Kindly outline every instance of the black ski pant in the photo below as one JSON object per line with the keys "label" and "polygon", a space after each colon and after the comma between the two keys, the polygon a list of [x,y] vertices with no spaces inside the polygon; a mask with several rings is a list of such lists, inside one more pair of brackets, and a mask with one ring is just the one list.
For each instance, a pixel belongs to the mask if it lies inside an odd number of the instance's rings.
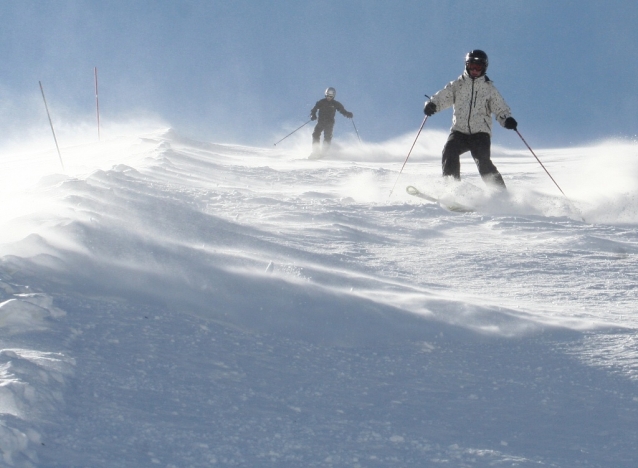
{"label": "black ski pant", "polygon": [[451,176],[460,181],[460,155],[468,151],[470,151],[482,178],[486,183],[496,184],[505,188],[505,184],[501,175],[491,160],[491,138],[489,134],[482,132],[474,134],[466,134],[456,131],[452,131],[449,136],[443,150],[442,159],[442,171],[444,176]]}
{"label": "black ski pant", "polygon": [[319,121],[316,125],[312,135],[313,141],[313,145],[320,142],[321,133],[324,132],[324,143],[328,145],[331,143],[335,121],[333,120],[331,121]]}

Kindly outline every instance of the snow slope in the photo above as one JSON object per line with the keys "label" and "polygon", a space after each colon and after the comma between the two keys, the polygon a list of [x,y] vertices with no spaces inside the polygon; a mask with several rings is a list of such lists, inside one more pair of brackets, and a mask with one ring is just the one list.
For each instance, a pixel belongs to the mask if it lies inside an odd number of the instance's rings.
{"label": "snow slope", "polygon": [[[634,467],[638,456],[638,366],[637,317],[638,201],[636,144],[609,141],[593,147],[536,151],[570,199],[563,197],[528,151],[494,147],[494,159],[510,188],[506,195],[485,189],[468,157],[462,160],[463,182],[445,185],[439,176],[439,153],[446,135],[425,131],[390,196],[413,135],[374,145],[345,140],[326,160],[307,160],[309,136],[302,131],[272,149],[191,141],[168,129],[61,148],[67,173],[60,173],[56,152],[3,153],[0,231],[0,456],[3,466],[71,467],[212,466],[291,467],[510,467]],[[475,213],[457,214],[405,194],[407,184],[478,207]]]}

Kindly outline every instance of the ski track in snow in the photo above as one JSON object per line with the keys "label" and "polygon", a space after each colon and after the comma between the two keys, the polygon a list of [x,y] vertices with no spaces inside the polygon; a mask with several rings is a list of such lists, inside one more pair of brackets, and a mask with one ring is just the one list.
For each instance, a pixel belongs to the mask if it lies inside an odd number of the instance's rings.
{"label": "ski track in snow", "polygon": [[[638,348],[636,315],[638,239],[635,146],[622,144],[539,152],[572,199],[562,196],[527,154],[494,147],[494,159],[510,188],[506,195],[485,190],[471,161],[462,160],[463,183],[447,185],[439,178],[437,157],[422,143],[390,196],[407,144],[338,145],[330,157],[311,161],[299,156],[306,148],[291,138],[289,149],[265,149],[197,142],[164,131],[64,149],[69,175],[56,174],[42,159],[42,177],[36,186],[11,188],[0,215],[0,458],[6,466],[223,466],[332,467],[407,466],[630,467],[638,457]],[[476,207],[475,213],[457,214],[405,194],[408,183]],[[601,161],[599,155],[612,152],[627,164],[621,178]],[[581,157],[578,171],[570,162],[574,152]],[[594,180],[609,190],[593,192]]]}

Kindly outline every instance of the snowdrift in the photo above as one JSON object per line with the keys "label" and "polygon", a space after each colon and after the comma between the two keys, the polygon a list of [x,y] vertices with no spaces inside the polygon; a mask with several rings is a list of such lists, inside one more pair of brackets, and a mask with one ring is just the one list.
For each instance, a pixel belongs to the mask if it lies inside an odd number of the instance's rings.
{"label": "snowdrift", "polygon": [[[438,178],[439,134],[431,133],[415,150],[415,158],[400,176],[397,193],[389,197],[411,137],[381,144],[344,143],[325,159],[310,161],[300,139],[275,149],[197,142],[168,129],[64,148],[66,174],[57,173],[51,151],[29,155],[13,169],[28,167],[29,178],[4,186],[0,236],[0,455],[6,466],[401,466],[632,466],[638,454],[638,418],[635,267],[638,251],[635,145],[620,143],[538,152],[570,198],[558,193],[536,162],[523,152],[495,147],[494,159],[510,188],[506,197],[484,188],[470,160],[462,160],[463,182],[450,186]],[[409,183],[474,204],[477,212],[459,215],[406,195],[403,189]],[[606,162],[610,154],[625,165],[621,172]]]}

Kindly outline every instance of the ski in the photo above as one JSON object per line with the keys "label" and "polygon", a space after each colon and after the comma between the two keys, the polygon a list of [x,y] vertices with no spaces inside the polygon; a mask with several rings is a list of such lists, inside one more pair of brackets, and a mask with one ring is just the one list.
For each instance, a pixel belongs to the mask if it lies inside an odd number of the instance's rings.
{"label": "ski", "polygon": [[473,208],[454,202],[443,201],[438,198],[432,196],[422,192],[414,186],[406,186],[406,192],[410,195],[415,196],[426,200],[432,202],[437,203],[446,210],[455,212],[466,213],[472,212],[475,210]]}

